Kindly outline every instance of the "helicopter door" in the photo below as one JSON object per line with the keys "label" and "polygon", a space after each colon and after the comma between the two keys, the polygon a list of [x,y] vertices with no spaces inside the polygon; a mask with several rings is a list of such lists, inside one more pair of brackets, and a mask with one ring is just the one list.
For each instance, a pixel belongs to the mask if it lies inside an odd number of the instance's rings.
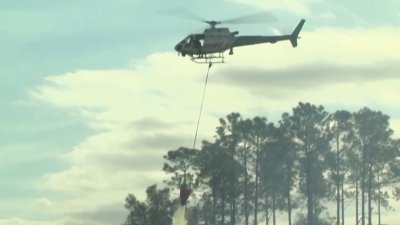
{"label": "helicopter door", "polygon": [[197,54],[201,54],[202,45],[201,40],[195,38],[193,41],[193,46],[196,50]]}
{"label": "helicopter door", "polygon": [[194,35],[189,37],[188,38],[188,42],[186,46],[191,49],[196,53],[193,54],[201,54],[201,49],[202,51],[203,42],[202,44],[203,39],[200,39],[202,38],[196,35]]}

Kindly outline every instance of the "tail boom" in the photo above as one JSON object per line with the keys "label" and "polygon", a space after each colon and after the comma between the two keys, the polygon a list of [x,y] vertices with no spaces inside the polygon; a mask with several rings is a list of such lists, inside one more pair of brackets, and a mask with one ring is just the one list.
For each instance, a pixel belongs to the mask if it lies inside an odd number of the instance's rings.
{"label": "tail boom", "polygon": [[297,39],[299,38],[299,34],[306,20],[302,19],[291,34],[272,36],[237,36],[233,41],[230,47],[230,48],[243,46],[250,45],[265,43],[275,43],[280,41],[289,40],[294,48],[295,47],[297,46]]}

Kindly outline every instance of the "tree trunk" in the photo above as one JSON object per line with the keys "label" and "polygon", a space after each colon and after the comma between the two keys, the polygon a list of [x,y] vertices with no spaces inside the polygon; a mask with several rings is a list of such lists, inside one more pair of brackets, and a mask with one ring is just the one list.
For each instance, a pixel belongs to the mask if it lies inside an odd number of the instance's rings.
{"label": "tree trunk", "polygon": [[231,148],[231,159],[232,161],[230,175],[231,173],[230,182],[230,218],[230,223],[231,225],[235,225],[236,223],[236,183],[235,162],[234,164],[235,158],[235,150],[237,144],[235,140],[234,143]]}
{"label": "tree trunk", "polygon": [[212,189],[213,201],[213,205],[212,220],[212,224],[215,225],[216,225],[216,212],[217,214],[216,210],[217,200],[216,192],[215,188]]}
{"label": "tree trunk", "polygon": [[265,206],[266,212],[265,212],[266,214],[266,225],[269,225],[269,207],[268,203],[269,197],[267,193],[266,193],[265,197],[265,201],[266,207]]}
{"label": "tree trunk", "polygon": [[235,225],[236,223],[236,205],[235,200],[232,201],[234,201],[231,205],[231,216],[230,223],[231,225]]}
{"label": "tree trunk", "polygon": [[379,170],[378,177],[378,225],[381,225],[381,189],[380,176],[380,172]]}
{"label": "tree trunk", "polygon": [[[236,205],[235,188],[235,183],[234,183],[230,185],[231,187],[230,205],[230,216],[231,214],[230,223],[231,225],[235,225],[236,223]],[[234,177],[234,173],[233,171],[233,175]]]}
{"label": "tree trunk", "polygon": [[256,175],[256,178],[255,183],[256,181],[255,188],[255,192],[254,207],[254,225],[257,225],[258,223],[257,214],[258,216],[258,184],[257,186],[258,181],[258,177]]}
{"label": "tree trunk", "polygon": [[366,157],[365,148],[363,145],[362,150],[363,155],[362,158],[362,166],[361,183],[361,224],[364,225],[365,225],[365,185],[366,167]]}
{"label": "tree trunk", "polygon": [[314,203],[313,208],[314,206],[313,217],[314,215],[313,219],[313,223],[314,225],[318,225],[318,214],[317,209],[318,211],[317,206],[318,206],[317,202],[317,198],[314,194]]}
{"label": "tree trunk", "polygon": [[314,212],[313,214],[314,209],[313,205],[314,201],[313,200],[313,196],[310,185],[309,181],[310,179],[308,174],[307,177],[307,181],[308,179],[307,186],[307,211],[308,209],[307,216],[307,220],[309,225],[314,225],[313,220],[314,222]]}
{"label": "tree trunk", "polygon": [[288,171],[289,171],[287,175],[288,182],[287,183],[287,200],[288,216],[288,225],[291,225],[292,221],[291,223],[291,197],[290,193],[291,187],[291,179],[290,175],[291,169],[290,170],[288,166]]}
{"label": "tree trunk", "polygon": [[222,186],[221,201],[221,221],[222,219],[221,224],[224,225],[225,225],[225,182],[226,181],[222,180]]}
{"label": "tree trunk", "polygon": [[311,171],[310,167],[311,163],[309,158],[310,158],[309,154],[306,150],[306,183],[307,201],[307,217],[308,225],[314,225],[314,207],[313,192],[311,189]]}
{"label": "tree trunk", "polygon": [[[335,210],[337,211],[336,214],[337,214],[336,223],[338,225],[340,225],[340,203],[341,199],[340,192],[340,188],[341,187],[337,186],[336,200],[337,206],[336,204],[337,209]],[[339,179],[338,177],[337,179]]]}
{"label": "tree trunk", "polygon": [[248,225],[249,223],[249,211],[248,206],[249,202],[248,189],[248,182],[247,165],[247,149],[246,142],[244,148],[245,153],[244,158],[244,180],[245,178],[244,185],[244,205],[245,221],[245,225]]}
{"label": "tree trunk", "polygon": [[336,137],[336,189],[337,193],[336,193],[337,213],[337,225],[340,225],[340,173],[340,161],[339,150],[340,146],[339,139],[339,131]]}
{"label": "tree trunk", "polygon": [[358,225],[359,219],[359,188],[358,181],[359,183],[358,178],[358,171],[356,171],[356,208],[355,206],[356,210],[356,223],[354,224]]}
{"label": "tree trunk", "polygon": [[254,205],[255,203],[254,210],[254,225],[257,225],[258,223],[258,217],[257,219],[258,211],[258,192],[259,174],[259,147],[260,149],[259,143],[259,139],[257,136],[256,145],[256,157],[255,174],[255,200]]}
{"label": "tree trunk", "polygon": [[344,201],[344,177],[345,179],[344,175],[344,173],[342,178],[341,176],[341,208],[342,212],[341,214],[342,220],[341,225],[344,225],[345,218],[344,215],[344,206],[345,208]]}
{"label": "tree trunk", "polygon": [[276,225],[276,208],[275,203],[276,205],[276,200],[275,193],[273,194],[272,203],[272,208],[273,212],[272,210],[273,216],[273,225]]}
{"label": "tree trunk", "polygon": [[368,225],[372,225],[372,165],[367,166],[369,167],[368,184]]}

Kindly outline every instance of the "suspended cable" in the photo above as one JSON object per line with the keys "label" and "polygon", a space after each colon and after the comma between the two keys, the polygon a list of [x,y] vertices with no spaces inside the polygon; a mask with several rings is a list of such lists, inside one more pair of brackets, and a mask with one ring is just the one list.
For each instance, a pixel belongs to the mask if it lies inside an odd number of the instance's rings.
{"label": "suspended cable", "polygon": [[203,93],[200,107],[199,114],[198,118],[197,125],[195,133],[193,145],[193,149],[195,149],[196,145],[197,136],[200,122],[202,112],[203,104],[205,96],[206,88],[208,80],[209,72],[212,65],[212,64],[210,61],[208,68],[207,73],[203,90]]}

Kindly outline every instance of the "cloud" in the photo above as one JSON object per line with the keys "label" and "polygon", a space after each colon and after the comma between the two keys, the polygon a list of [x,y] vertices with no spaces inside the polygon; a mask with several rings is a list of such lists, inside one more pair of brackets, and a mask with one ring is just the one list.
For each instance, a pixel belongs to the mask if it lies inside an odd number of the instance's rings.
{"label": "cloud", "polygon": [[36,199],[36,205],[37,207],[42,209],[44,208],[48,208],[52,206],[53,206],[53,202],[49,199],[45,197],[40,198]]}
{"label": "cloud", "polygon": [[164,133],[155,133],[147,135],[141,136],[132,141],[132,145],[135,146],[149,148],[161,149],[162,148],[170,148],[168,149],[176,148],[176,149],[183,144],[188,144],[193,138],[191,137],[187,134],[178,134],[172,135]]}
{"label": "cloud", "polygon": [[146,117],[139,120],[135,121],[131,123],[132,128],[135,128],[141,130],[165,130],[165,129],[173,127],[174,125],[170,123],[163,121],[159,120],[161,119],[155,118]]}
{"label": "cloud", "polygon": [[[207,66],[194,64],[187,58],[177,57],[174,52],[154,53],[143,60],[133,62],[133,68],[102,70],[78,70],[74,72],[47,77],[44,81],[29,92],[30,101],[35,104],[51,106],[58,110],[76,113],[93,132],[61,158],[68,164],[67,168],[45,174],[37,185],[40,190],[65,194],[70,197],[53,204],[54,213],[74,218],[75,224],[106,224],[110,222],[93,219],[100,214],[110,214],[120,224],[125,218],[121,212],[108,206],[123,205],[124,198],[130,191],[143,200],[146,186],[161,182],[168,177],[161,171],[163,160],[162,156],[169,150],[183,146],[191,147],[197,119]],[[398,86],[400,82],[396,75],[400,45],[400,31],[392,27],[382,27],[369,30],[361,29],[354,30],[326,28],[303,33],[298,48],[293,49],[288,42],[274,45],[261,45],[235,49],[235,55],[226,58],[228,63],[211,67],[198,140],[206,139],[211,140],[219,118],[235,111],[247,116],[260,115],[275,119],[295,106],[300,101],[309,101],[315,104],[322,104],[331,110],[364,107],[378,108],[393,117],[400,118],[400,109],[392,106],[400,105]],[[399,130],[399,123],[395,123],[395,133]]]}
{"label": "cloud", "polygon": [[84,221],[95,224],[120,224],[122,223],[121,218],[123,218],[127,217],[128,212],[127,210],[123,208],[123,204],[119,204],[114,204],[102,206],[98,208],[86,211],[78,212],[70,214],[71,218],[77,218],[79,222],[80,221]]}
{"label": "cloud", "polygon": [[[167,151],[192,142],[192,135],[199,106],[197,101],[202,85],[202,67],[193,65],[190,61],[183,60],[172,53],[153,54],[143,61],[135,62],[135,67],[122,70],[81,70],[74,72],[46,78],[43,84],[39,85],[30,91],[30,100],[35,104],[51,106],[58,110],[72,111],[83,119],[85,124],[92,129],[93,133],[62,157],[70,166],[64,170],[50,172],[44,175],[37,185],[40,190],[50,192],[64,193],[69,196],[77,196],[58,201],[53,213],[75,218],[75,224],[88,220],[92,224],[109,224],[110,219],[106,221],[93,220],[98,211],[102,214],[116,214],[113,218],[114,222],[121,223],[125,220],[123,205],[125,196],[130,192],[135,194],[138,198],[143,199],[146,187],[155,183],[161,183],[167,177],[162,170],[163,156]],[[120,203],[119,210],[108,210],[101,207],[111,204],[115,206]],[[170,66],[171,62],[181,69],[172,73]],[[185,130],[191,130],[185,135]],[[46,203],[42,198],[41,203]]]}
{"label": "cloud", "polygon": [[44,221],[36,220],[31,220],[19,218],[11,218],[9,219],[0,219],[0,225],[65,225],[64,221],[60,220],[53,220],[47,221],[49,220]]}
{"label": "cloud", "polygon": [[[354,30],[325,28],[310,32],[305,32],[301,34],[303,38],[299,40],[299,47],[295,49],[290,48],[286,43],[277,43],[283,47],[270,46],[264,51],[260,50],[267,47],[259,46],[235,49],[235,54],[246,60],[239,60],[235,57],[231,59],[231,65],[219,69],[219,76],[214,81],[219,84],[232,85],[242,88],[259,96],[275,98],[291,98],[299,92],[305,93],[324,88],[335,87],[355,86],[366,85],[372,82],[382,82],[389,80],[398,80],[400,56],[393,50],[392,46],[399,47],[400,30],[394,28],[386,27],[372,29],[360,29]],[[384,41],[385,45],[378,44]]]}
{"label": "cloud", "polygon": [[221,71],[221,75],[216,82],[227,84],[232,84],[249,90],[258,95],[262,93],[268,96],[268,93],[272,93],[273,97],[287,97],[287,93],[299,92],[304,91],[342,84],[343,85],[355,83],[366,84],[370,82],[375,82],[387,80],[393,80],[395,81],[400,79],[399,66],[400,61],[396,62],[383,62],[371,65],[339,65],[317,62],[313,64],[308,64],[285,68],[269,69],[266,68],[262,69],[243,68],[235,69],[228,69]]}
{"label": "cloud", "polygon": [[310,14],[310,11],[308,3],[309,1],[288,0],[269,0],[265,1],[259,0],[253,0],[247,1],[241,0],[237,0],[238,2],[243,3],[250,4],[260,8],[262,8],[270,10],[279,9],[277,10],[289,11],[293,13],[303,14],[307,15]]}
{"label": "cloud", "polygon": [[292,18],[294,15],[304,17],[308,20],[312,21],[313,27],[316,25],[322,26],[331,25],[346,27],[365,27],[378,26],[390,24],[394,25],[399,24],[397,14],[399,10],[398,0],[387,0],[384,5],[380,2],[374,1],[365,1],[359,0],[349,1],[341,0],[332,2],[324,0],[245,0],[235,0],[238,2],[245,4],[254,6],[258,8],[265,9],[280,15],[283,18]]}

